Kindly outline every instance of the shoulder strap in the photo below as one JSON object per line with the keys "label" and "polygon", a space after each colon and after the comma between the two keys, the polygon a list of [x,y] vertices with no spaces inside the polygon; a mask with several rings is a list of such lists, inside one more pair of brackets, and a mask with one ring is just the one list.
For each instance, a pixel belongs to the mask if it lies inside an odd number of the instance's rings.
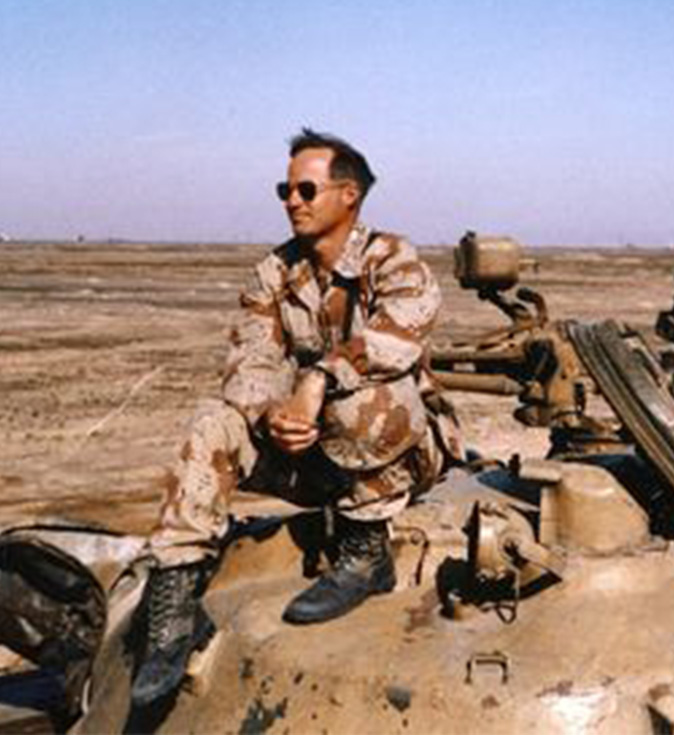
{"label": "shoulder strap", "polygon": [[351,336],[353,317],[356,305],[359,299],[360,291],[360,277],[347,277],[335,271],[333,274],[333,286],[343,289],[346,293],[346,305],[342,327],[342,338],[345,342],[349,340]]}
{"label": "shoulder strap", "polygon": [[[342,338],[345,342],[349,340],[351,336],[353,319],[355,308],[360,296],[360,278],[347,278],[338,273],[333,273],[333,280],[334,285],[345,289],[347,293],[347,301],[342,329]],[[369,235],[362,252],[366,252],[376,239],[381,233],[376,230],[372,230]]]}

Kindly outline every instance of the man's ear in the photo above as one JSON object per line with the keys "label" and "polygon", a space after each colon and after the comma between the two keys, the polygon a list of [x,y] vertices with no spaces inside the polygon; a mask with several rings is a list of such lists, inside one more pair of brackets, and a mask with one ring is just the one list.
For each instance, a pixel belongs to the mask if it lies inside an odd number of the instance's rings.
{"label": "man's ear", "polygon": [[350,180],[342,189],[342,194],[344,202],[350,209],[358,206],[360,202],[360,191],[356,183]]}

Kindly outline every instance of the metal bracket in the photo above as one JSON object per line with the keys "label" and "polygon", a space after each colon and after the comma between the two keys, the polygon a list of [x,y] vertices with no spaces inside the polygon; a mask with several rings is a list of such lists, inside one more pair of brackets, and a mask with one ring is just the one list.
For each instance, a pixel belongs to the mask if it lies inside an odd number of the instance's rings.
{"label": "metal bracket", "polygon": [[466,675],[465,684],[473,684],[473,669],[477,666],[499,666],[501,669],[501,684],[507,684],[510,676],[510,664],[509,657],[505,654],[499,651],[491,652],[478,652],[471,655],[466,665]]}

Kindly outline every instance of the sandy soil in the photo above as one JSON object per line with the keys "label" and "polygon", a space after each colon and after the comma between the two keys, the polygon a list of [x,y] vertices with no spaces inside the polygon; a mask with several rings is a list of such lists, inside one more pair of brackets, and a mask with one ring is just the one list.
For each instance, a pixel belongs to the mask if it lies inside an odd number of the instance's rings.
{"label": "sandy soil", "polygon": [[[0,503],[3,507],[3,525],[19,512],[94,519],[124,530],[140,530],[148,525],[161,492],[162,479],[198,400],[218,395],[225,331],[250,266],[267,248],[260,246],[51,243],[0,243]],[[650,336],[657,311],[671,306],[674,253],[641,250],[593,251],[581,249],[530,250],[531,263],[521,282],[544,293],[553,318],[598,319],[612,316],[646,330]],[[513,399],[457,393],[455,400],[468,442],[487,455],[507,459],[514,450],[533,456],[545,452],[546,431],[526,429],[511,419]],[[429,248],[424,252],[442,284],[445,304],[434,338],[440,343],[472,336],[505,323],[496,310],[453,282],[450,249]]]}

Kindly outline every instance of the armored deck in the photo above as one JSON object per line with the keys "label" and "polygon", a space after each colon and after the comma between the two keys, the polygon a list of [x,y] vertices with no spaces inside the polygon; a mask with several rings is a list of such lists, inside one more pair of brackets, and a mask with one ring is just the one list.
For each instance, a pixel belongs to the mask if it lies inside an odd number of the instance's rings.
{"label": "armored deck", "polygon": [[[674,689],[674,648],[667,646],[674,617],[674,558],[668,542],[636,535],[618,548],[582,549],[569,542],[562,579],[547,579],[516,599],[512,596],[450,607],[443,584],[448,559],[466,558],[464,526],[476,502],[501,502],[537,514],[536,491],[529,485],[519,493],[507,471],[489,470],[476,477],[455,472],[421,504],[408,510],[397,525],[394,537],[400,581],[396,592],[373,599],[347,617],[318,626],[296,627],[283,623],[280,616],[287,599],[303,585],[304,542],[297,543],[312,522],[310,515],[254,526],[227,549],[224,562],[207,595],[207,605],[221,631],[208,649],[192,662],[191,674],[172,709],[159,726],[159,732],[285,733],[417,732],[432,733],[648,733],[670,705]],[[155,726],[127,708],[132,655],[124,646],[128,617],[108,639],[95,667],[89,712],[74,730],[78,733],[118,732]],[[629,502],[604,472],[605,490],[617,504]],[[138,596],[136,585],[127,583],[128,601]]]}

